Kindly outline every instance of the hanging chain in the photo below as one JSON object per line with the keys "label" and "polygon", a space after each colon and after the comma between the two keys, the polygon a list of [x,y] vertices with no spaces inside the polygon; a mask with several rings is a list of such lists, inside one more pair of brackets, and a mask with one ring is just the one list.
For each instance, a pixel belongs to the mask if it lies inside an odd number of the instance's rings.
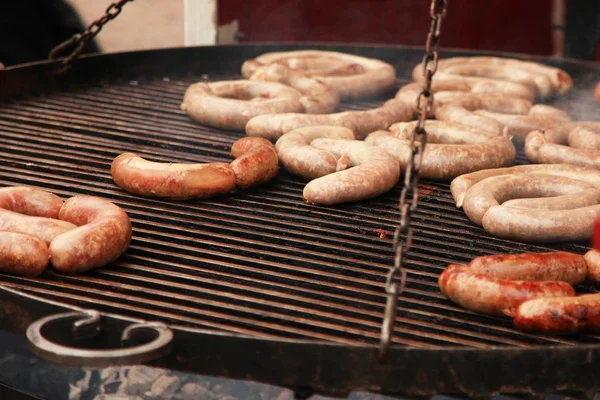
{"label": "hanging chain", "polygon": [[105,24],[119,15],[124,5],[129,2],[135,0],[120,0],[115,3],[112,3],[106,10],[105,15],[91,23],[83,33],[74,35],[70,38],[56,46],[52,49],[49,55],[49,60],[55,60],[59,57],[60,53],[69,48],[75,46],[74,50],[62,61],[61,66],[57,71],[58,74],[68,71],[71,67],[71,63],[83,52],[85,45],[97,35]]}
{"label": "hanging chain", "polygon": [[[423,74],[425,78],[425,87],[416,99],[419,118],[416,129],[412,132],[410,141],[411,155],[405,174],[404,186],[401,192],[399,203],[399,207],[401,214],[400,224],[395,230],[393,240],[394,264],[388,273],[385,286],[387,297],[384,318],[382,326],[379,354],[380,361],[385,360],[391,343],[396,316],[398,296],[403,292],[406,284],[406,270],[402,268],[405,256],[412,245],[411,213],[416,210],[418,202],[418,192],[419,172],[427,139],[427,134],[424,127],[427,118],[432,109],[434,98],[431,89],[432,79],[437,69],[439,56],[438,51],[440,40],[441,25],[447,10],[447,0],[431,0],[430,13],[432,20],[425,47],[426,53],[423,59]],[[405,235],[406,239],[401,241],[401,235]]]}

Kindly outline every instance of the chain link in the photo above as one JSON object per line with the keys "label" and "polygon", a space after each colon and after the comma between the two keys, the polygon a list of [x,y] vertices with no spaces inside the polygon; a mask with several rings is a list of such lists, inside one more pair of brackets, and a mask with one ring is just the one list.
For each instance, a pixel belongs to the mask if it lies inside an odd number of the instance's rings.
{"label": "chain link", "polygon": [[106,9],[105,14],[100,18],[92,22],[83,33],[74,35],[70,38],[56,46],[52,49],[49,55],[49,59],[54,61],[59,57],[62,52],[71,47],[75,46],[72,52],[62,61],[57,73],[61,74],[69,70],[73,61],[83,52],[86,44],[96,36],[107,22],[117,17],[125,4],[135,0],[120,0],[115,3],[113,3]]}
{"label": "chain link", "polygon": [[[432,0],[430,10],[432,20],[425,47],[426,53],[423,59],[423,73],[425,80],[425,88],[421,91],[416,100],[419,118],[416,128],[411,135],[410,142],[411,154],[408,166],[405,172],[404,186],[400,194],[399,207],[401,213],[399,226],[395,230],[393,239],[394,263],[387,276],[385,287],[387,298],[381,333],[379,356],[380,361],[384,361],[391,345],[397,309],[398,296],[405,290],[407,274],[403,268],[404,257],[412,246],[413,236],[411,225],[412,212],[416,210],[418,202],[418,194],[419,172],[427,139],[427,134],[424,125],[432,109],[434,99],[431,87],[433,77],[437,69],[439,57],[438,50],[440,41],[441,25],[447,11],[447,0]],[[405,240],[401,241],[401,236],[405,236]]]}

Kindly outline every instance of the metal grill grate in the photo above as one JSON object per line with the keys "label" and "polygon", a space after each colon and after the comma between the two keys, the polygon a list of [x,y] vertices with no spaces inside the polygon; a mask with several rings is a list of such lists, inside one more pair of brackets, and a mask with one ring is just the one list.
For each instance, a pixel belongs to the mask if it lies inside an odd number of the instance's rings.
{"label": "metal grill grate", "polygon": [[[199,162],[228,161],[230,145],[244,133],[226,132],[194,124],[178,109],[186,88],[202,77],[198,74],[93,83],[12,101],[0,107],[0,185],[34,185],[64,197],[80,194],[103,196],[124,208],[133,222],[134,236],[129,250],[114,264],[81,276],[62,276],[49,271],[37,279],[0,275],[0,283],[55,300],[108,312],[190,326],[268,337],[309,338],[349,344],[377,343],[385,299],[383,285],[392,256],[391,237],[399,217],[396,205],[399,187],[386,195],[370,201],[333,207],[310,206],[302,202],[303,181],[282,171],[276,180],[261,187],[215,199],[181,202],[142,199],[128,194],[115,186],[110,175],[110,163],[119,154],[129,150],[156,161]],[[466,262],[476,256],[500,252],[546,251],[555,247],[583,254],[586,243],[555,246],[527,245],[491,237],[473,224],[454,205],[447,183],[424,181],[420,184],[422,200],[414,219],[416,241],[408,260],[408,286],[400,302],[394,342],[423,348],[454,345],[478,348],[498,345],[519,346],[569,344],[598,341],[598,335],[558,338],[522,334],[514,330],[510,320],[476,315],[459,308],[444,298],[437,287],[437,275],[450,262]],[[382,104],[384,99],[345,105],[343,109],[363,109]],[[212,80],[240,77],[235,71],[207,77]],[[526,163],[521,150],[517,163]]]}

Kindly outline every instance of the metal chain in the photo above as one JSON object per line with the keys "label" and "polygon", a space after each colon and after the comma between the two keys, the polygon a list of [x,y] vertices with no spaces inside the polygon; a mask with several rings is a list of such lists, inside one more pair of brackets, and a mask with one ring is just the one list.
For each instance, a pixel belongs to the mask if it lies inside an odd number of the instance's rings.
{"label": "metal chain", "polygon": [[105,15],[91,23],[83,33],[74,35],[65,41],[54,47],[49,54],[49,59],[54,61],[59,57],[60,53],[69,48],[75,46],[74,50],[63,60],[60,67],[57,71],[59,74],[67,71],[71,68],[71,64],[83,51],[87,43],[96,36],[107,22],[117,17],[125,4],[135,0],[120,0],[115,3],[112,3],[106,10]]}
{"label": "metal chain", "polygon": [[[380,362],[385,360],[391,344],[396,316],[398,296],[403,292],[406,284],[406,270],[402,268],[405,256],[412,245],[413,236],[410,224],[411,222],[412,212],[416,210],[418,202],[418,193],[419,171],[427,139],[427,135],[424,125],[427,118],[432,109],[434,98],[431,89],[432,79],[437,69],[439,56],[438,51],[440,40],[441,25],[447,10],[447,0],[431,0],[430,13],[432,20],[425,47],[426,53],[423,59],[423,74],[425,78],[425,87],[420,93],[416,100],[419,117],[416,129],[412,132],[410,141],[411,155],[405,174],[404,186],[401,192],[399,203],[399,207],[401,214],[400,224],[395,230],[393,240],[394,264],[388,273],[385,286],[387,297],[384,318],[382,326],[379,353]],[[401,235],[405,235],[405,240],[401,242]]]}

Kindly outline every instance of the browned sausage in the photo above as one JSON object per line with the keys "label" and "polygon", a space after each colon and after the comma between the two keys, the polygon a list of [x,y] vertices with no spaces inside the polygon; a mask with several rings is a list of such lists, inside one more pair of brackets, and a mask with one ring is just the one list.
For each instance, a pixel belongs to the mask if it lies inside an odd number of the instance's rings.
{"label": "browned sausage", "polygon": [[290,173],[300,176],[306,179],[314,179],[347,168],[348,157],[345,155],[339,157],[328,151],[309,146],[314,139],[323,137],[334,139],[341,139],[354,140],[354,135],[351,130],[342,127],[332,126],[312,126],[294,130],[285,134],[278,139],[276,143],[276,147],[280,162]]}
{"label": "browned sausage", "polygon": [[[300,51],[277,52],[267,53],[257,57],[254,61],[263,64],[280,63],[290,68],[300,70],[312,77],[321,80],[338,92],[344,98],[353,98],[378,95],[393,89],[396,82],[396,72],[393,66],[388,63],[378,60],[339,52],[315,50],[298,50]],[[253,63],[245,63],[242,68],[242,75],[249,78],[255,71]]]}
{"label": "browned sausage", "polygon": [[49,261],[49,252],[46,243],[41,239],[32,235],[14,232],[0,231],[0,272],[5,273],[29,276],[36,276],[44,272],[48,265]]}
{"label": "browned sausage", "polygon": [[[490,133],[467,126],[443,121],[426,121],[425,128],[428,133],[428,142],[425,149],[419,173],[421,177],[442,180],[449,180],[466,173],[488,168],[494,168],[511,165],[516,155],[516,151],[510,139],[506,137],[497,137]],[[371,133],[364,142],[380,147],[394,156],[398,159],[403,170],[407,168],[411,158],[410,135],[416,128],[417,122],[394,124],[390,129],[393,133],[386,131],[378,131]]]}
{"label": "browned sausage", "polygon": [[266,139],[260,138],[245,137],[236,141],[231,148],[231,156],[236,159],[230,165],[235,173],[237,186],[244,189],[267,182],[274,178],[277,174],[279,169],[279,162],[276,150],[274,145]]}
{"label": "browned sausage", "polygon": [[304,108],[299,99],[303,96],[300,92],[293,88],[277,82],[264,82],[244,80],[205,83],[201,82],[191,85],[186,91],[181,108],[190,118],[202,124],[223,129],[243,131],[248,120],[257,115],[275,113],[297,112],[304,113]]}
{"label": "browned sausage", "polygon": [[163,163],[154,162],[146,160],[133,153],[123,153],[112,162],[111,171],[113,179],[118,186],[129,192],[140,196],[179,199],[202,198],[230,193],[235,187],[236,176],[232,168],[226,163],[197,164]]}
{"label": "browned sausage", "polygon": [[349,111],[332,114],[305,114],[289,113],[260,115],[251,119],[246,126],[246,135],[251,136],[257,136],[272,140],[276,140],[284,134],[296,129],[309,126],[324,125],[345,127],[352,130],[357,139],[363,139],[370,133],[382,129],[386,129],[394,123],[411,120],[413,116],[413,106],[401,100],[391,99],[382,106],[374,109],[363,111]]}
{"label": "browned sausage", "polygon": [[59,215],[60,219],[75,224],[77,228],[56,237],[50,244],[49,248],[52,265],[59,273],[81,273],[113,262],[128,248],[132,235],[132,229],[129,217],[121,208],[106,200],[92,196],[77,196],[69,199],[63,204]]}
{"label": "browned sausage", "polygon": [[514,323],[516,328],[522,331],[549,334],[570,334],[580,332],[588,331],[596,332],[600,331],[600,293],[577,296],[537,299],[532,300],[522,303],[517,309],[514,315]]}
{"label": "browned sausage", "polygon": [[58,196],[41,190],[30,187],[17,186],[15,187],[7,187],[0,189],[0,230],[5,231],[17,232],[35,236],[43,240],[48,244],[58,235],[75,228],[75,226],[65,221],[57,220],[58,214],[63,202]]}
{"label": "browned sausage", "polygon": [[301,72],[276,63],[272,64],[264,65],[252,60],[248,60],[244,64],[257,64],[253,67],[255,71],[249,78],[249,80],[277,82],[285,84],[299,91],[303,96],[299,98],[299,102],[303,105],[305,112],[309,114],[325,114],[334,112],[338,108],[340,101],[340,96],[335,90],[321,80],[312,78]]}
{"label": "browned sausage", "polygon": [[303,193],[305,201],[312,204],[327,205],[358,201],[372,198],[389,191],[398,182],[400,175],[400,168],[398,160],[384,150],[361,141],[351,140],[319,138],[312,141],[310,146],[332,152],[337,158],[347,154],[351,163],[351,168],[324,176],[311,181],[305,186]]}
{"label": "browned sausage", "polygon": [[492,278],[480,273],[474,272],[468,266],[460,265],[449,265],[439,276],[438,283],[442,293],[452,301],[469,310],[480,313],[498,316],[513,312],[521,303],[534,298],[549,297],[572,296],[575,292],[572,286],[565,282],[553,281],[520,281]]}
{"label": "browned sausage", "polygon": [[473,185],[492,176],[522,174],[539,173],[566,177],[591,183],[600,188],[600,171],[591,168],[562,164],[544,164],[542,165],[523,165],[505,168],[500,168],[483,170],[459,176],[452,181],[450,188],[453,196],[459,208],[463,206],[464,197]]}
{"label": "browned sausage", "polygon": [[593,282],[600,285],[600,252],[597,250],[590,250],[583,256],[587,264],[588,270],[588,278]]}
{"label": "browned sausage", "polygon": [[560,281],[575,285],[584,281],[588,274],[588,268],[586,262],[582,256],[570,252],[555,251],[557,252],[509,254],[498,254],[478,257],[472,260],[469,264],[471,271],[483,274],[491,278],[528,281]]}

